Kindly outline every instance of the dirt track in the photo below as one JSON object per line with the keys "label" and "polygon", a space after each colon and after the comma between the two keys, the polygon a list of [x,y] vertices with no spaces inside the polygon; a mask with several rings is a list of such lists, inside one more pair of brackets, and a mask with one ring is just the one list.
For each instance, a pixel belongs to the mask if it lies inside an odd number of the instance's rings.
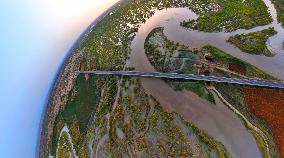
{"label": "dirt track", "polygon": [[266,122],[272,131],[274,135],[276,143],[279,147],[279,152],[280,150],[281,157],[284,157],[284,101],[283,103],[284,95],[284,90],[277,89],[259,88],[251,87],[247,87],[245,88],[246,98],[248,102],[249,110],[259,118],[260,118]]}

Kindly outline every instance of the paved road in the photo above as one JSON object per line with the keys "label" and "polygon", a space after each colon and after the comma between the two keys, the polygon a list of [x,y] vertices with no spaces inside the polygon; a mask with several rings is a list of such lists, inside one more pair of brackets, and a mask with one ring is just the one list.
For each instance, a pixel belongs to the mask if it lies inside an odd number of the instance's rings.
{"label": "paved road", "polygon": [[209,81],[223,83],[227,83],[243,85],[255,86],[264,87],[277,88],[284,89],[284,83],[270,82],[258,80],[252,80],[237,78],[231,78],[223,77],[209,76],[199,75],[189,74],[169,73],[153,72],[149,72],[129,71],[79,71],[75,73],[84,74],[107,75],[119,75],[126,76],[145,77],[165,78],[176,79],[183,79],[199,81]]}

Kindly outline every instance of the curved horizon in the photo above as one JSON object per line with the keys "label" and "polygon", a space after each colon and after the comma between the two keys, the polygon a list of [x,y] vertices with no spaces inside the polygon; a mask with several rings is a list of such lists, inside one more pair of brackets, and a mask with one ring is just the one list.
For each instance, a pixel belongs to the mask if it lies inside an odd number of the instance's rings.
{"label": "curved horizon", "polygon": [[44,105],[45,106],[42,111],[42,114],[38,131],[36,153],[36,157],[40,157],[38,155],[40,154],[41,136],[42,129],[44,126],[46,114],[46,112],[48,109],[48,102],[56,85],[56,83],[60,77],[60,74],[63,69],[65,65],[66,60],[71,56],[73,52],[76,47],[86,36],[93,27],[106,15],[111,11],[113,5],[114,7],[115,5],[119,0],[116,0],[118,1],[113,4],[107,9],[102,13],[94,19],[92,23],[88,25],[88,27],[83,30],[83,31],[71,46],[67,52],[63,60],[57,69],[56,74],[54,77],[52,82],[46,99]]}
{"label": "curved horizon", "polygon": [[3,106],[2,109],[3,114],[0,117],[0,124],[1,128],[0,137],[0,155],[4,157],[21,157],[25,154],[25,157],[35,157],[39,130],[41,126],[40,122],[50,90],[56,77],[57,72],[60,70],[60,66],[63,62],[69,51],[82,32],[84,32],[88,25],[108,8],[114,4],[117,0],[100,1],[98,0],[87,0],[78,2],[74,0],[69,1],[65,0],[59,2],[54,0],[50,1],[29,0],[23,1],[11,0],[13,1],[4,1],[0,2],[1,13],[0,16],[4,21],[2,25],[1,34],[2,35],[1,42],[3,45],[0,49],[1,73],[5,74],[1,80],[1,87],[0,92]]}

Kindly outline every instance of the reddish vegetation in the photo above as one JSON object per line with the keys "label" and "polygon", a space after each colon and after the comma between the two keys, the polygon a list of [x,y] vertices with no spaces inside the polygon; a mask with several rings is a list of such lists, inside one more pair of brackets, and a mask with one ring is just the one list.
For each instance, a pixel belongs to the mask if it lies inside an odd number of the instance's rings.
{"label": "reddish vegetation", "polygon": [[[81,64],[81,71],[84,71],[85,69],[85,65],[83,64]],[[87,74],[85,74],[85,80],[88,81],[89,79],[89,75]]]}
{"label": "reddish vegetation", "polygon": [[246,74],[246,70],[245,67],[239,64],[230,64],[229,66],[229,70],[230,70],[239,74],[245,75]]}
{"label": "reddish vegetation", "polygon": [[83,64],[81,64],[81,71],[84,71],[85,69],[85,65]]}
{"label": "reddish vegetation", "polygon": [[89,79],[89,74],[85,74],[85,80],[88,81]]}
{"label": "reddish vegetation", "polygon": [[249,87],[245,88],[246,97],[248,104],[250,112],[251,112],[266,122],[273,132],[276,143],[278,146],[280,151],[281,157],[284,157],[284,90],[277,89],[261,88],[260,88]]}
{"label": "reddish vegetation", "polygon": [[92,70],[96,70],[96,65],[92,63],[90,66],[91,71]]}

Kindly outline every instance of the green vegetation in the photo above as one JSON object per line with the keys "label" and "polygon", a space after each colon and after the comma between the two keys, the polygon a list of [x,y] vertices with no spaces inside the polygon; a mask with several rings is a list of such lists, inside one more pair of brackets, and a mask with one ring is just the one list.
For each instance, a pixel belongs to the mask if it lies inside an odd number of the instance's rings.
{"label": "green vegetation", "polygon": [[[148,58],[151,63],[157,71],[164,72],[190,73],[197,74],[198,69],[192,65],[197,63],[200,59],[199,55],[193,51],[188,49],[188,48],[177,43],[177,44],[167,39],[163,33],[163,28],[157,28],[153,29],[147,37],[144,44],[145,51]],[[199,96],[206,99],[212,103],[215,103],[214,97],[212,93],[206,89],[206,82],[191,82],[186,80],[176,79],[167,79],[166,82],[172,87],[176,90],[182,91],[183,90],[188,90],[193,92]]]}
{"label": "green vegetation", "polygon": [[217,48],[213,46],[209,45],[205,46],[204,45],[203,49],[208,52],[211,53],[213,62],[218,63],[229,65],[229,64],[236,63],[240,64],[244,66],[246,70],[246,76],[253,78],[254,77],[271,80],[270,79],[278,80],[276,78],[268,74],[254,66],[238,58],[232,56]]}
{"label": "green vegetation", "polygon": [[215,104],[215,100],[213,94],[209,91],[206,88],[206,82],[198,81],[191,81],[180,79],[170,79],[166,80],[166,82],[177,91],[187,90],[192,92],[214,104]]}
{"label": "green vegetation", "polygon": [[201,130],[191,124],[187,122],[186,124],[193,129],[193,130],[203,142],[204,142],[210,147],[218,151],[217,153],[217,157],[220,158],[231,158],[231,157],[230,153],[226,150],[224,150],[224,145],[223,145],[218,142],[214,141],[215,140],[211,137],[202,132]]}
{"label": "green vegetation", "polygon": [[277,16],[278,20],[282,25],[283,29],[284,27],[284,0],[271,0],[274,5],[277,12]]}
{"label": "green vegetation", "polygon": [[[178,117],[177,114],[167,113],[154,101],[145,96],[141,88],[134,87],[135,91],[135,97],[118,96],[118,102],[116,96],[118,93],[118,78],[112,77],[104,77],[99,79],[91,75],[87,82],[83,76],[79,75],[75,82],[75,85],[68,95],[61,99],[67,99],[67,104],[62,106],[59,113],[56,118],[53,129],[51,154],[54,155],[56,149],[60,131],[65,123],[68,125],[74,145],[79,157],[87,157],[88,154],[87,145],[92,137],[96,143],[104,136],[110,136],[104,147],[109,148],[109,156],[124,157],[127,153],[127,149],[128,145],[133,145],[141,151],[146,151],[151,149],[149,143],[152,143],[147,134],[143,135],[145,131],[150,135],[157,131],[162,132],[155,135],[159,138],[168,137],[167,142],[152,144],[152,147],[167,144],[158,150],[164,155],[191,155],[194,151],[190,150],[190,145],[185,141],[187,136],[175,122]],[[89,35],[82,41],[76,50],[82,53],[86,63],[86,69],[90,69],[90,65],[94,64],[97,70],[122,70],[128,57],[130,49],[129,44],[140,25],[153,15],[156,9],[160,10],[162,9],[176,7],[188,7],[199,13],[205,17],[209,17],[215,11],[210,9],[209,5],[211,0],[192,0],[179,1],[171,0],[167,1],[159,0],[147,0],[143,1],[121,1],[119,7],[115,8],[112,12],[99,22]],[[200,151],[205,150],[209,153],[213,150],[221,157],[229,157],[227,152],[223,145],[215,141],[200,131],[198,132],[200,144],[203,145]],[[180,51],[179,57],[189,59],[184,63],[189,64],[181,72],[189,72],[196,73],[191,63],[197,55],[181,46],[177,45],[177,50],[173,45],[166,49]],[[206,83],[187,83],[185,87],[192,90],[196,89],[195,93],[210,100],[210,95],[204,87]],[[151,110],[150,102],[154,102],[155,111],[151,114]],[[264,12],[256,13],[256,17],[260,14],[267,16]],[[217,0],[221,7],[224,0]],[[120,129],[125,135],[117,134]],[[128,89],[134,88],[130,83]],[[178,65],[182,60],[176,60]],[[258,21],[255,25],[260,25]],[[264,23],[267,21],[260,20]],[[177,141],[182,142],[180,145]],[[204,141],[208,146],[204,145]]]}
{"label": "green vegetation", "polygon": [[[87,82],[85,79],[84,75],[79,75],[76,79],[76,87],[69,93],[68,100],[70,100],[63,111],[60,112],[57,116],[56,121],[56,125],[55,125],[53,130],[54,134],[53,133],[52,143],[54,147],[55,147],[57,143],[59,134],[61,130],[65,123],[66,123],[68,127],[72,127],[80,131],[73,131],[73,129],[70,129],[71,136],[73,134],[74,137],[78,137],[85,133],[87,128],[88,122],[92,115],[92,113],[96,107],[98,100],[98,89],[96,84],[96,80],[95,76],[90,76],[89,80]],[[78,138],[78,139],[79,140],[75,139],[74,144],[75,144],[75,148],[78,148],[79,143],[80,145],[80,140],[82,140],[82,138]],[[55,152],[55,148],[53,148],[53,153]],[[74,96],[74,93],[76,93],[76,96]]]}
{"label": "green vegetation", "polygon": [[[228,67],[232,64],[238,65],[244,67],[245,71],[245,75],[249,77],[255,77],[269,79],[276,79],[269,75],[252,65],[228,54],[215,47],[208,45],[204,47],[199,51],[191,51],[186,49],[186,47],[174,43],[168,40],[163,34],[163,29],[159,28],[153,30],[149,35],[146,40],[145,45],[146,53],[150,61],[155,67],[156,69],[164,71],[174,71],[184,64],[172,64],[167,61],[173,61],[169,58],[190,58],[191,61],[198,60],[200,59],[195,57],[198,56],[202,57],[202,54],[206,54],[210,56],[210,60],[207,64],[219,65],[223,65],[224,67]],[[224,98],[228,101],[233,105],[247,117],[252,123],[263,131],[264,131],[268,139],[269,146],[274,147],[273,138],[266,125],[262,123],[259,119],[255,118],[248,110],[246,104],[245,95],[243,91],[243,87],[237,85],[216,83],[215,86],[223,95],[224,93]],[[181,90],[185,89],[190,90],[202,97],[214,103],[214,98],[212,94],[210,95],[203,95],[207,93],[206,92],[205,83],[179,81],[171,80],[167,80],[167,83],[173,87],[177,90]],[[256,139],[259,146],[264,156],[266,156],[267,152],[264,140],[253,130],[249,129]],[[205,136],[200,140],[207,142],[206,144],[211,147],[215,145],[208,142],[208,138]],[[269,29],[262,32],[263,33],[271,33]],[[274,151],[270,153],[271,155],[275,154]],[[182,46],[182,53],[179,52]],[[178,72],[182,72],[179,68]],[[198,133],[198,128],[195,132]],[[192,69],[194,67],[187,67]],[[221,75],[227,75],[226,73]],[[163,152],[162,148],[161,150],[162,154]]]}
{"label": "green vegetation", "polygon": [[271,27],[262,31],[252,32],[248,34],[243,34],[232,36],[227,40],[229,42],[233,44],[239,48],[243,51],[251,54],[255,54],[259,55],[261,54],[270,57],[275,55],[267,48],[266,43],[269,37],[273,36],[274,35],[278,33],[274,30],[275,29]]}
{"label": "green vegetation", "polygon": [[75,98],[67,105],[66,105],[65,109],[62,113],[62,116],[64,120],[67,124],[71,126],[71,124],[74,118],[76,118],[79,122],[80,131],[83,132],[85,131],[87,124],[92,112],[95,108],[98,100],[96,83],[96,79],[95,76],[90,76],[90,80],[86,81],[84,75],[79,75],[76,80],[76,90],[77,94]]}
{"label": "green vegetation", "polygon": [[58,147],[58,151],[57,156],[58,158],[71,157],[73,158],[74,157],[73,154],[72,147],[71,143],[70,143],[66,132],[63,132],[60,139],[59,138]]}
{"label": "green vegetation", "polygon": [[[237,85],[233,84],[217,83],[213,83],[214,87],[221,93],[224,98],[247,118],[252,124],[260,129],[264,132],[267,137],[270,150],[269,154],[273,157],[277,155],[277,151],[273,150],[276,146],[273,140],[273,136],[267,125],[261,120],[257,118],[249,112],[246,100],[246,95],[244,91],[244,86]],[[228,66],[231,64],[235,64],[240,65],[245,68],[245,76],[263,78],[269,80],[277,80],[274,77],[266,73],[252,65],[242,60],[232,56],[213,46],[208,45],[204,47],[202,51],[211,54],[211,59],[213,63],[220,64],[224,64]],[[249,131],[253,134],[264,157],[267,157],[267,152],[266,147],[263,139],[253,130],[247,127]]]}
{"label": "green vegetation", "polygon": [[[91,64],[95,65],[96,69],[105,70],[122,70],[128,57],[129,51],[129,43],[135,34],[141,23],[145,22],[147,18],[153,15],[156,9],[162,9],[172,7],[179,7],[189,5],[188,1],[181,2],[156,0],[152,1],[121,1],[118,7],[114,9],[111,13],[101,20],[92,31],[78,46],[75,51],[82,52],[83,56],[82,64],[83,62],[88,70]],[[51,154],[54,155],[57,145],[59,135],[59,132],[66,122],[70,128],[70,134],[75,137],[73,142],[77,152],[79,151],[78,155],[84,155],[87,147],[85,142],[82,142],[85,133],[88,128],[88,124],[93,115],[99,117],[103,117],[109,111],[112,106],[117,89],[117,79],[110,77],[103,80],[96,79],[91,75],[89,80],[85,81],[84,76],[80,75],[76,80],[74,87],[67,96],[62,97],[62,100],[67,100],[67,104],[62,106],[56,117],[54,124],[51,145]],[[105,90],[105,94],[101,100],[102,102],[98,108],[98,97],[103,89]],[[101,118],[98,125],[105,119]]]}
{"label": "green vegetation", "polygon": [[104,94],[105,94],[101,101],[100,106],[96,111],[96,117],[101,117],[107,114],[111,109],[113,102],[114,104],[114,99],[116,95],[117,91],[117,82],[115,78],[111,76],[107,76],[105,82],[104,88],[105,90]]}
{"label": "green vegetation", "polygon": [[120,6],[114,11],[97,24],[93,31],[89,35],[89,36],[82,45],[86,50],[92,53],[94,58],[98,59],[97,65],[97,69],[104,70],[121,70],[127,58],[128,54],[128,43],[131,38],[129,37],[132,33],[136,32],[140,25],[144,22],[155,13],[155,9],[161,10],[166,8],[187,6],[190,5],[190,1],[188,0],[182,2],[173,0],[166,1],[158,0],[153,0],[151,1],[147,0],[145,1],[124,1],[120,2]]}
{"label": "green vegetation", "polygon": [[[269,153],[271,157],[278,157],[276,156],[278,153],[277,148],[275,142],[273,141],[274,139],[269,127],[265,122],[255,116],[249,111],[248,106],[246,101],[245,86],[243,86],[232,84],[218,83],[214,83],[214,87],[220,92],[225,99],[226,100],[245,116],[251,123],[262,131],[268,139],[268,143],[270,151],[270,153]],[[266,158],[268,154],[267,152],[265,143],[262,137],[255,131],[250,128],[245,124],[247,129],[251,132],[255,139],[261,151],[264,158]]]}
{"label": "green vegetation", "polygon": [[[211,157],[214,155],[218,155],[218,157],[223,157],[230,158],[230,155],[223,145],[201,131],[186,121],[176,113],[170,112],[162,108],[160,104],[151,96],[145,93],[140,83],[139,79],[124,77],[121,86],[121,90],[118,95],[120,96],[118,102],[112,106],[112,110],[109,110],[108,115],[96,117],[94,121],[94,125],[88,133],[94,136],[94,146],[105,136],[109,136],[109,138],[105,143],[101,144],[104,148],[104,154],[109,156],[122,157],[129,157],[138,153],[144,155],[144,157],[153,157],[156,155],[168,157],[191,157],[194,155],[204,155],[201,157]],[[98,135],[101,131],[103,135]],[[129,152],[130,147],[132,150]],[[102,119],[105,121],[100,121]]]}
{"label": "green vegetation", "polygon": [[248,0],[244,1],[240,0],[212,0],[211,2],[207,1],[206,0],[207,4],[211,4],[212,8],[216,8],[214,12],[210,12],[206,14],[201,14],[198,12],[200,16],[197,20],[193,20],[185,21],[181,23],[182,26],[208,32],[218,31],[222,31],[223,27],[227,31],[232,31],[243,28],[244,29],[249,29],[261,25],[266,25],[272,22],[271,15],[267,12],[267,7],[262,0]]}

